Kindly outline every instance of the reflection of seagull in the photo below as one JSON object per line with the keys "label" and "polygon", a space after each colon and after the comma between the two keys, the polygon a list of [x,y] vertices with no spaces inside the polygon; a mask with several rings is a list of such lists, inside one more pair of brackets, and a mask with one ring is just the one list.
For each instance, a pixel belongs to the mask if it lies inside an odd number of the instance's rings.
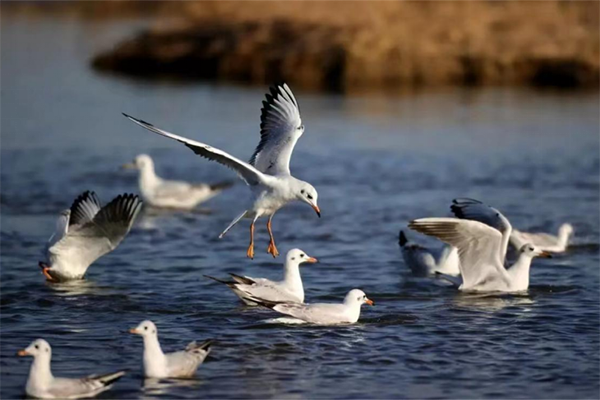
{"label": "reflection of seagull", "polygon": [[59,378],[53,376],[50,365],[52,352],[50,345],[44,339],[38,339],[33,342],[25,349],[18,352],[18,356],[33,356],[34,360],[32,364],[26,386],[26,393],[30,396],[37,398],[50,399],[74,399],[91,397],[111,388],[113,384],[125,374],[125,370],[103,375],[91,375],[80,379],[68,378]]}
{"label": "reflection of seagull", "polygon": [[437,238],[457,248],[460,261],[459,266],[463,282],[458,289],[466,291],[493,292],[493,291],[512,292],[527,290],[529,285],[529,273],[532,257],[549,257],[549,254],[536,248],[530,244],[524,245],[520,250],[519,258],[508,270],[504,268],[504,260],[500,254],[505,240],[499,230],[478,221],[449,218],[422,218],[410,222],[409,227],[417,231]]}
{"label": "reflection of seagull", "polygon": [[320,325],[351,324],[357,322],[360,316],[361,306],[364,304],[374,305],[373,301],[367,298],[365,293],[358,289],[353,289],[346,295],[343,303],[339,304],[323,303],[303,304],[279,302],[271,302],[263,299],[253,298],[254,301],[262,306],[270,308],[278,312],[292,317],[297,320]]}
{"label": "reflection of seagull", "polygon": [[545,233],[530,233],[513,230],[510,239],[511,245],[518,249],[527,243],[531,243],[540,249],[551,252],[558,253],[566,251],[568,245],[569,239],[573,232],[573,228],[571,224],[565,223],[559,229],[558,236]]}
{"label": "reflection of seagull", "polygon": [[202,183],[190,183],[182,181],[165,180],[157,176],[155,172],[153,160],[149,155],[141,154],[136,157],[132,163],[123,165],[123,168],[134,169],[139,169],[139,188],[143,199],[146,204],[155,207],[182,209],[189,210],[217,195],[224,189],[231,186],[232,182],[223,182],[211,185]]}
{"label": "reflection of seagull", "polygon": [[91,264],[99,258],[115,249],[129,232],[137,215],[141,209],[142,203],[138,196],[130,194],[119,195],[108,204],[102,208],[98,198],[94,192],[86,191],[75,200],[70,209],[63,212],[57,221],[56,231],[49,240],[47,247],[47,257],[50,263],[40,262],[39,264],[46,278],[51,281],[63,281],[82,278]]}
{"label": "reflection of seagull", "polygon": [[205,144],[170,133],[155,127],[151,124],[124,114],[127,118],[148,130],[183,143],[197,154],[222,164],[236,171],[241,178],[249,185],[253,196],[253,202],[250,207],[233,220],[227,228],[220,234],[220,238],[244,217],[252,219],[250,230],[250,244],[247,251],[247,257],[254,258],[254,228],[256,220],[262,216],[269,216],[267,226],[270,237],[270,243],[267,251],[275,257],[279,254],[275,244],[271,226],[271,221],[275,212],[291,201],[299,200],[308,204],[320,215],[320,210],[317,204],[317,191],[308,183],[297,179],[291,175],[289,165],[292,152],[297,141],[304,131],[304,127],[301,123],[298,104],[287,84],[271,88],[271,94],[267,94],[261,112],[261,139],[248,164],[223,151]]}
{"label": "reflection of seagull", "polygon": [[255,278],[230,274],[234,281],[225,281],[209,276],[205,276],[230,287],[237,296],[248,305],[256,305],[256,302],[252,301],[250,297],[257,297],[268,301],[283,302],[293,302],[302,303],[304,300],[304,290],[299,268],[300,264],[307,263],[316,263],[317,259],[309,256],[303,251],[299,249],[293,249],[287,252],[284,268],[284,279],[281,281],[274,281],[263,278]]}
{"label": "reflection of seagull", "polygon": [[136,334],[142,336],[144,345],[143,362],[145,378],[183,378],[193,376],[198,368],[203,362],[209,353],[211,349],[212,340],[207,340],[200,343],[194,342],[189,343],[185,349],[181,351],[170,353],[163,353],[158,340],[157,329],[153,322],[147,320],[140,323],[136,328],[130,329],[130,333]]}
{"label": "reflection of seagull", "polygon": [[399,232],[399,243],[404,261],[414,274],[420,276],[426,276],[438,273],[454,276],[460,276],[458,252],[456,248],[452,246],[445,245],[440,249],[430,249],[415,243],[410,242],[402,230]]}

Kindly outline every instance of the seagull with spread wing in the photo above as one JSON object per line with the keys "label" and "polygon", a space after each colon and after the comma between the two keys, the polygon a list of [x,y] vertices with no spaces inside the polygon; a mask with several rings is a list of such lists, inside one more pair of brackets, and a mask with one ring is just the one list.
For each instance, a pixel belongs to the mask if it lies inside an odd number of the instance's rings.
{"label": "seagull with spread wing", "polygon": [[55,282],[82,279],[90,265],[102,256],[114,250],[128,234],[142,206],[142,202],[137,195],[129,194],[121,194],[103,208],[95,192],[86,191],[75,199],[70,209],[63,211],[57,221],[55,232],[50,238],[46,247],[46,255],[47,261],[40,261],[39,265],[48,281]]}
{"label": "seagull with spread wing", "polygon": [[261,110],[261,139],[249,162],[245,162],[221,150],[200,142],[182,137],[158,128],[149,123],[124,114],[128,118],[135,123],[155,133],[181,142],[197,154],[210,160],[218,162],[234,170],[246,183],[252,191],[252,204],[230,223],[229,226],[219,235],[220,239],[236,224],[243,218],[253,219],[250,228],[250,243],[246,253],[249,258],[254,258],[254,229],[256,220],[263,216],[268,216],[267,227],[270,237],[270,241],[267,252],[275,257],[279,255],[271,228],[272,218],[277,211],[288,203],[294,201],[304,202],[311,206],[320,218],[320,210],[317,203],[318,194],[313,186],[292,176],[289,167],[291,156],[296,143],[304,131],[300,116],[298,104],[290,88],[285,83],[271,88],[271,93],[267,94]]}

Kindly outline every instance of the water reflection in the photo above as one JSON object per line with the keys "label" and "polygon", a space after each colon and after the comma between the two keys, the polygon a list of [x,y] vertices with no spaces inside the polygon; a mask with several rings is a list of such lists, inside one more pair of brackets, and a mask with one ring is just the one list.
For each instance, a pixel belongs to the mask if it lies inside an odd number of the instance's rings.
{"label": "water reflection", "polygon": [[173,389],[178,388],[200,388],[204,383],[202,380],[194,378],[186,379],[164,379],[148,378],[143,380],[143,391],[144,395],[143,398],[151,399],[163,395],[173,393]]}
{"label": "water reflection", "polygon": [[96,282],[85,279],[80,280],[76,280],[64,282],[46,282],[48,287],[54,291],[56,295],[66,297],[93,294],[97,295],[104,294],[110,294],[111,288],[100,286]]}
{"label": "water reflection", "polygon": [[[536,302],[531,298],[527,292],[516,294],[510,294],[486,293],[482,294],[472,293],[461,293],[453,298],[452,297],[451,303],[458,308],[479,311],[492,312],[499,311],[507,307],[518,306],[531,306]],[[524,308],[523,311],[526,311],[530,308]]]}

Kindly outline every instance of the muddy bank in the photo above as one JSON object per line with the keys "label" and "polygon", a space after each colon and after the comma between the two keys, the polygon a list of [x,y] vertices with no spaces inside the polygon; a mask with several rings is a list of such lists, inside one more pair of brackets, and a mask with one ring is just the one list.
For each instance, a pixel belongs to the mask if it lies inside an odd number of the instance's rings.
{"label": "muddy bank", "polygon": [[446,85],[520,85],[577,88],[597,88],[599,81],[599,3],[595,2],[547,2],[320,2],[316,3],[300,2],[219,2],[182,4],[181,14],[186,16],[174,25],[152,29],[128,39],[96,57],[91,63],[99,70],[147,78],[160,77],[231,81],[265,84],[281,79],[303,88],[343,91],[383,88]]}

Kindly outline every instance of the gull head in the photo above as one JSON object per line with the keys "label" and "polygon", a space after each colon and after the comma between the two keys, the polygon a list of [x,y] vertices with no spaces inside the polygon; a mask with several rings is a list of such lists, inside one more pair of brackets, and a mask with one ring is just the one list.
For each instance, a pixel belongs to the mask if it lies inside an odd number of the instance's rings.
{"label": "gull head", "polygon": [[286,256],[286,263],[293,263],[298,265],[305,263],[317,263],[318,261],[317,259],[308,255],[300,249],[295,249],[289,250]]}
{"label": "gull head", "polygon": [[51,348],[48,342],[43,339],[38,339],[34,341],[25,349],[18,351],[17,355],[22,356],[33,356],[34,358],[38,356],[45,355],[49,357],[51,356]]}
{"label": "gull head", "polygon": [[129,333],[139,335],[143,337],[156,336],[157,334],[157,329],[155,325],[152,321],[148,320],[146,320],[142,322],[135,328],[129,329]]}
{"label": "gull head", "polygon": [[130,163],[125,164],[121,167],[124,169],[134,169],[143,170],[149,168],[153,168],[154,164],[152,158],[148,155],[144,154],[140,154]]}
{"label": "gull head", "polygon": [[300,182],[299,186],[296,191],[296,195],[297,199],[310,205],[315,211],[320,218],[321,215],[320,209],[317,202],[318,198],[318,194],[316,190],[313,186],[306,182]]}
{"label": "gull head", "polygon": [[568,223],[565,223],[564,225],[563,223],[559,229],[559,235],[561,235],[570,236],[574,231],[574,229],[572,225]]}
{"label": "gull head", "polygon": [[363,304],[367,304],[373,306],[374,304],[373,300],[368,299],[366,295],[362,290],[358,289],[352,289],[346,296],[344,300],[345,305],[346,304],[357,304],[360,306]]}
{"label": "gull head", "polygon": [[519,252],[523,255],[533,258],[535,257],[548,258],[552,258],[551,253],[547,252],[535,247],[533,244],[527,243],[520,248]]}

